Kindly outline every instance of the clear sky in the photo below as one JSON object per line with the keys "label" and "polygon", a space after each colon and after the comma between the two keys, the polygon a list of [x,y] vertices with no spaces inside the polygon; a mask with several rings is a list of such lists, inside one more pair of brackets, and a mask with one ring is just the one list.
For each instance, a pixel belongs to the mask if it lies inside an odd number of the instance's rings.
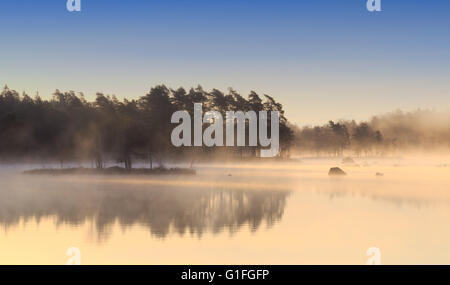
{"label": "clear sky", "polygon": [[178,0],[81,0],[83,11],[70,13],[66,9],[66,0],[1,0],[0,5],[0,84],[33,95],[38,91],[42,97],[49,98],[55,89],[83,92],[91,100],[97,91],[122,97],[136,98],[143,95],[154,85],[163,83],[173,88],[201,85],[206,89],[217,88],[224,90],[231,87],[246,95],[252,90],[274,96],[285,105],[288,119],[300,125],[325,123],[328,119],[367,119],[372,115],[397,109],[410,110],[422,108],[450,109],[450,0],[382,0],[382,12],[369,13],[366,9],[366,0],[272,0]]}

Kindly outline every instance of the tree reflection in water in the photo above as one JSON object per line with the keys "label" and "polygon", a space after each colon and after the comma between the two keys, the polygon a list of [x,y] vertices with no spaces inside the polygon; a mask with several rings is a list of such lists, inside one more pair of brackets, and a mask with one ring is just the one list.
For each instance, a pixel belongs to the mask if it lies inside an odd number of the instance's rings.
{"label": "tree reflection in water", "polygon": [[123,230],[134,225],[142,225],[148,228],[152,235],[163,238],[173,232],[183,235],[187,233],[200,237],[207,232],[218,233],[224,231],[234,233],[247,226],[253,231],[257,230],[263,223],[270,227],[282,218],[287,199],[290,192],[285,190],[258,190],[234,189],[223,187],[165,186],[113,183],[91,183],[79,185],[58,180],[42,179],[35,183],[16,183],[12,185],[2,183],[0,190],[0,223],[6,229],[23,221],[34,219],[38,222],[45,218],[55,217],[56,225],[70,225],[77,226],[92,221],[100,240],[107,238],[113,226],[117,221]]}

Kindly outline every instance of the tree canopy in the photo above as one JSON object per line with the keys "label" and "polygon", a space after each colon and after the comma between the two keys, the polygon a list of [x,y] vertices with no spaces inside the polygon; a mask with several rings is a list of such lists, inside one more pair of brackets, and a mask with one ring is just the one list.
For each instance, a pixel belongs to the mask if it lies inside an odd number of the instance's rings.
{"label": "tree canopy", "polygon": [[[218,111],[222,113],[235,110],[280,111],[280,156],[287,155],[293,136],[284,114],[283,106],[268,95],[261,97],[252,91],[246,99],[231,88],[226,94],[217,89],[207,92],[200,86],[187,90],[181,87],[175,90],[160,84],[150,89],[148,93],[136,99],[118,100],[116,97],[97,93],[94,101],[87,101],[82,93],[55,91],[51,99],[45,100],[38,95],[33,98],[26,94],[21,94],[5,86],[0,96],[0,158],[23,158],[64,162],[85,161],[94,161],[97,168],[103,168],[106,161],[121,162],[128,169],[132,168],[133,159],[147,160],[152,167],[154,159],[161,164],[168,157],[173,156],[180,157],[193,155],[190,149],[177,149],[170,144],[170,133],[174,127],[170,119],[174,111],[185,110],[192,114],[194,103],[203,103],[205,109]],[[234,148],[226,152],[228,156],[241,157],[245,154],[254,157],[257,151],[250,147],[245,151]],[[194,152],[196,157],[210,157],[217,154],[220,150],[202,148]]]}

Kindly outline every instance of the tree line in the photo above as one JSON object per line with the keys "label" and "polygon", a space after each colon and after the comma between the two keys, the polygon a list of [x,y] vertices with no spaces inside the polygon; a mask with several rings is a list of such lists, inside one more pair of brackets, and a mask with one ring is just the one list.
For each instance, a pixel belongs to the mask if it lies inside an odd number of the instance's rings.
{"label": "tree line", "polygon": [[[333,121],[321,126],[306,126],[301,128],[288,122],[282,105],[269,95],[261,96],[252,91],[246,98],[231,88],[225,93],[217,89],[206,91],[200,86],[187,90],[183,88],[171,89],[163,85],[158,85],[150,89],[148,93],[136,99],[127,99],[119,100],[114,96],[97,93],[95,100],[88,101],[82,93],[54,91],[51,99],[45,100],[38,95],[32,97],[24,93],[22,94],[5,86],[0,94],[0,159],[18,161],[22,159],[45,162],[59,162],[63,165],[69,162],[92,162],[94,167],[103,168],[108,162],[123,163],[126,169],[131,169],[135,160],[146,162],[150,168],[157,164],[161,166],[167,161],[174,159],[183,159],[192,162],[213,158],[230,159],[248,159],[258,156],[259,147],[218,147],[214,148],[200,147],[174,148],[170,140],[170,135],[175,125],[170,123],[173,112],[184,109],[193,117],[193,103],[202,103],[205,110],[215,110],[224,114],[228,111],[279,111],[280,115],[280,148],[279,157],[288,158],[292,151],[298,154],[314,154],[320,156],[333,156],[354,155],[359,156],[380,155],[412,149],[431,150],[450,146],[450,112],[439,112],[427,110],[419,110],[408,112],[397,111],[374,117],[366,122],[344,121]],[[248,140],[248,127],[246,135]]]}
{"label": "tree line", "polygon": [[284,114],[283,106],[272,97],[268,95],[261,96],[252,91],[246,98],[231,88],[225,93],[217,89],[206,91],[200,86],[187,90],[181,87],[175,90],[162,85],[154,86],[147,94],[136,99],[121,99],[98,92],[94,101],[88,101],[82,93],[55,91],[49,100],[42,99],[38,94],[32,97],[25,93],[21,94],[5,86],[0,94],[0,159],[29,159],[45,161],[58,161],[63,165],[67,162],[93,162],[96,168],[103,168],[107,162],[122,162],[126,169],[132,169],[134,160],[147,161],[151,169],[156,161],[160,166],[170,158],[185,158],[193,161],[197,159],[207,159],[220,154],[233,158],[256,157],[260,147],[194,148],[176,148],[172,146],[170,139],[171,130],[175,127],[171,122],[172,113],[179,110],[187,110],[192,116],[194,103],[203,103],[205,109],[218,111],[225,115],[225,111],[278,111],[280,115],[280,157],[287,157],[293,138],[293,133]]}
{"label": "tree line", "polygon": [[339,122],[329,121],[327,125],[319,126],[298,128],[294,127],[294,131],[296,138],[295,143],[295,147],[297,151],[305,153],[312,153],[318,156],[324,155],[329,156],[343,156],[345,151],[347,151],[357,156],[373,154],[381,154],[381,147],[384,141],[384,137],[379,130],[374,130],[368,123],[364,122],[358,124],[354,121],[348,122],[343,121]]}
{"label": "tree line", "polygon": [[410,150],[415,151],[429,151],[450,148],[450,112],[440,112],[429,110],[418,110],[410,112],[405,112],[398,110],[378,116],[373,116],[369,121],[357,123],[353,120],[330,121],[326,124],[321,126],[308,126],[300,128],[296,126],[291,126],[294,132],[295,140],[293,144],[295,152],[313,154],[319,156],[341,156],[345,155],[366,156],[382,156],[387,154],[398,153]]}

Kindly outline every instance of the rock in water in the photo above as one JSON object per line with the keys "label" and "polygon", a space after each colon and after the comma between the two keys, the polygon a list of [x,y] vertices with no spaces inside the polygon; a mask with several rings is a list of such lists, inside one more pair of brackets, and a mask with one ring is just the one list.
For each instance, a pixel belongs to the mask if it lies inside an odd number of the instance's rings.
{"label": "rock in water", "polygon": [[342,163],[347,164],[353,164],[356,162],[350,157],[345,157],[342,161]]}
{"label": "rock in water", "polygon": [[341,168],[337,167],[333,167],[332,169],[331,167],[328,174],[331,176],[342,176],[347,175],[346,172],[344,172]]}

